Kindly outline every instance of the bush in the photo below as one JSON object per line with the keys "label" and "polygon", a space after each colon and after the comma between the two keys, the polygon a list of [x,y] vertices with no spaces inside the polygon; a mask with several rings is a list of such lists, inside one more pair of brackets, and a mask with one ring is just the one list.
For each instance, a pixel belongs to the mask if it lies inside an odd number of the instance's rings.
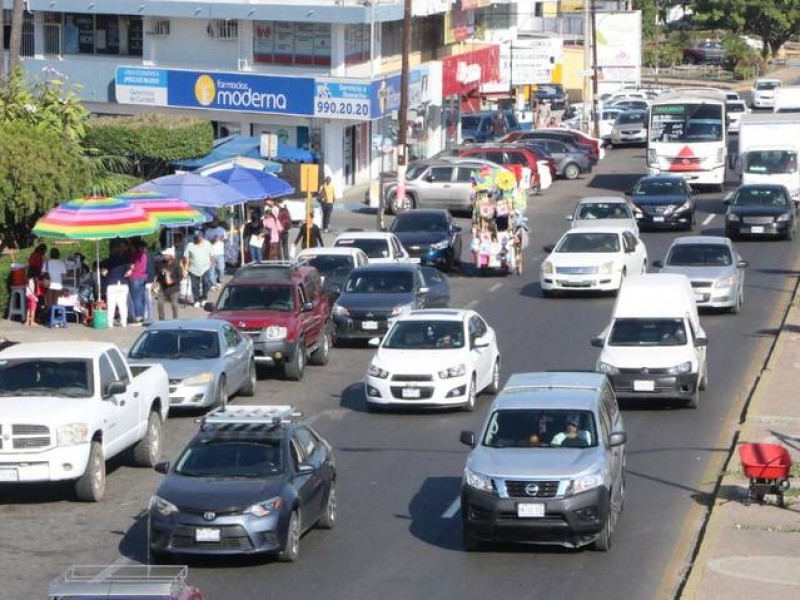
{"label": "bush", "polygon": [[669,67],[682,62],[682,48],[669,44],[655,44],[644,47],[644,65],[648,67]]}

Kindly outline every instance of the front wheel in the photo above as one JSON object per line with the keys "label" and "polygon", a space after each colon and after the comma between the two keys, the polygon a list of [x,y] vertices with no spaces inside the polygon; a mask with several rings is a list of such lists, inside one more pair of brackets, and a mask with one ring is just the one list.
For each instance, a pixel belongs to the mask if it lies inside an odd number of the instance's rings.
{"label": "front wheel", "polygon": [[161,455],[162,422],[159,413],[152,409],[149,414],[145,436],[133,447],[133,458],[135,466],[153,468]]}
{"label": "front wheel", "polygon": [[318,523],[319,528],[326,529],[332,529],[335,525],[337,514],[337,506],[336,483],[334,479],[331,483],[325,508],[323,513]]}
{"label": "front wheel", "polygon": [[226,379],[224,375],[220,375],[219,382],[217,388],[217,396],[215,400],[214,407],[219,409],[224,410],[227,405],[228,399],[228,394],[227,390]]}
{"label": "front wheel", "polygon": [[248,369],[247,380],[243,387],[239,390],[239,394],[242,396],[250,397],[255,395],[255,391],[257,380],[257,370],[255,361],[251,361],[250,365]]}
{"label": "front wheel", "polygon": [[467,401],[464,406],[464,410],[468,412],[474,412],[477,406],[476,376],[473,374],[467,389]]}
{"label": "front wheel", "polygon": [[327,364],[329,360],[330,350],[332,343],[332,327],[328,322],[324,326],[318,348],[310,355],[309,360],[310,364],[321,366]]}
{"label": "front wheel", "polygon": [[577,179],[580,174],[580,169],[576,163],[570,163],[565,167],[564,172],[564,177],[568,180],[573,180]]}
{"label": "front wheel", "polygon": [[397,215],[412,209],[414,206],[413,199],[406,194],[401,198],[395,193],[390,199],[389,206],[390,210],[393,215]]}
{"label": "front wheel", "polygon": [[298,343],[293,354],[292,360],[284,364],[284,375],[286,379],[293,381],[299,381],[303,378],[306,364],[305,347],[302,343]]}
{"label": "front wheel", "polygon": [[699,382],[694,392],[691,397],[687,400],[686,404],[687,408],[693,409],[697,409],[699,405],[700,395],[700,387]]}
{"label": "front wheel", "polygon": [[612,514],[613,508],[609,499],[609,513],[607,517],[602,531],[594,541],[593,546],[596,551],[607,552],[612,546],[613,522],[613,518]]}
{"label": "front wheel", "polygon": [[298,511],[294,510],[291,515],[287,530],[286,541],[283,550],[279,553],[278,558],[281,562],[295,562],[299,555],[301,531]]}
{"label": "front wheel", "polygon": [[495,362],[493,368],[491,382],[489,386],[485,389],[488,393],[497,394],[500,390],[500,358],[498,357]]}
{"label": "front wheel", "polygon": [[97,502],[101,501],[104,495],[106,478],[105,461],[102,448],[100,442],[95,440],[91,443],[90,452],[86,467],[82,476],[76,481],[74,489],[78,500],[86,502]]}

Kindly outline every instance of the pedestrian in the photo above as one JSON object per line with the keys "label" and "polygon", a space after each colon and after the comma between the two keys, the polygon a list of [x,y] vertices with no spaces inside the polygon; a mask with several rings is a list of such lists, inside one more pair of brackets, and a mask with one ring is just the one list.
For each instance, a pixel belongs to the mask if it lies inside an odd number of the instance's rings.
{"label": "pedestrian", "polygon": [[205,231],[205,239],[212,243],[214,237],[221,237],[224,243],[227,233],[224,227],[220,223],[218,218],[215,214],[212,218]]}
{"label": "pedestrian", "polygon": [[507,133],[507,128],[506,124],[505,117],[502,111],[497,111],[497,112],[492,120],[492,133],[494,138],[498,139]]}
{"label": "pedestrian", "polygon": [[323,232],[329,232],[330,222],[335,200],[335,190],[330,176],[326,176],[318,191],[317,198],[321,205],[323,216]]}
{"label": "pedestrian", "polygon": [[63,279],[67,272],[66,264],[60,258],[60,250],[54,247],[50,249],[49,258],[43,265],[42,270],[50,275],[51,284],[56,284],[55,289],[60,289],[63,283]]}
{"label": "pedestrian", "polygon": [[268,209],[264,219],[265,237],[265,254],[267,260],[278,260],[280,256],[280,236],[283,229],[279,217],[279,207],[273,206]]}
{"label": "pedestrian", "polygon": [[259,216],[258,211],[251,211],[250,220],[244,227],[244,240],[248,247],[251,262],[257,263],[263,261],[264,229],[263,224]]}
{"label": "pedestrian", "polygon": [[148,282],[148,271],[150,263],[150,259],[145,241],[138,238],[134,243],[134,249],[129,267],[129,271],[126,273],[132,302],[133,314],[132,325],[141,325],[144,321],[146,310],[146,285]]}
{"label": "pedestrian", "polygon": [[37,291],[38,283],[38,276],[35,267],[29,266],[27,270],[27,281],[25,293],[27,312],[25,323],[26,326],[32,327],[35,323],[38,301]]}
{"label": "pedestrian", "polygon": [[289,236],[292,225],[292,220],[291,215],[284,201],[278,200],[276,204],[279,210],[278,216],[282,229],[280,236],[280,251],[282,260],[290,260]]}
{"label": "pedestrian", "polygon": [[224,283],[225,269],[225,242],[222,236],[213,236],[210,241],[211,247],[211,265],[210,282],[213,290],[218,288]]}
{"label": "pedestrian", "polygon": [[[313,215],[309,214],[308,218],[302,224],[294,242],[296,246],[299,242],[301,249],[319,247],[324,247],[323,240],[319,226],[313,222]],[[311,220],[310,239],[309,241],[307,224]]]}
{"label": "pedestrian", "polygon": [[127,245],[122,239],[111,243],[109,259],[102,266],[102,270],[106,270],[105,281],[105,291],[108,316],[108,327],[114,327],[115,312],[119,311],[119,322],[121,327],[126,327],[128,322],[128,310],[129,280],[127,275],[130,265],[130,261],[127,255]]}
{"label": "pedestrian", "polygon": [[202,303],[206,301],[210,287],[211,251],[211,245],[203,236],[199,230],[194,232],[192,242],[187,245],[185,254],[187,262],[187,269],[190,277],[194,307],[200,307]]}
{"label": "pedestrian", "polygon": [[161,260],[157,267],[155,280],[158,287],[157,294],[157,310],[159,320],[165,320],[165,303],[170,302],[173,319],[178,319],[178,301],[180,293],[180,284],[183,277],[182,269],[176,258],[176,253],[174,248],[167,248],[161,252]]}
{"label": "pedestrian", "polygon": [[47,250],[47,246],[43,243],[38,245],[28,258],[28,267],[34,267],[37,278],[43,271],[43,267]]}

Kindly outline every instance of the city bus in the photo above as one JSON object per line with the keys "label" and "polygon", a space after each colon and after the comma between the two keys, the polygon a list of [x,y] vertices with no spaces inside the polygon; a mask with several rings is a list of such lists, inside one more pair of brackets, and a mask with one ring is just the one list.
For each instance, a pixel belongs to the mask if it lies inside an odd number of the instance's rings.
{"label": "city bus", "polygon": [[716,187],[722,191],[725,178],[725,164],[727,144],[725,97],[723,91],[711,89],[686,89],[661,95],[651,102],[646,161],[649,174],[669,173],[683,175],[691,185]]}

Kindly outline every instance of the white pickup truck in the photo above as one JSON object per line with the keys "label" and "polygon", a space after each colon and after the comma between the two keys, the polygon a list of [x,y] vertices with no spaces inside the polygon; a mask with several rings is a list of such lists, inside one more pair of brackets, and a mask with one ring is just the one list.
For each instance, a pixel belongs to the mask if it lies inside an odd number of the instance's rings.
{"label": "white pickup truck", "polygon": [[82,501],[101,501],[105,490],[106,460],[132,447],[133,462],[138,466],[153,467],[160,455],[162,446],[162,424],[168,412],[169,394],[167,374],[161,365],[138,365],[130,368],[118,347],[109,343],[81,342],[57,342],[53,343],[24,343],[7,348],[0,353],[0,484],[74,480],[75,494]]}

